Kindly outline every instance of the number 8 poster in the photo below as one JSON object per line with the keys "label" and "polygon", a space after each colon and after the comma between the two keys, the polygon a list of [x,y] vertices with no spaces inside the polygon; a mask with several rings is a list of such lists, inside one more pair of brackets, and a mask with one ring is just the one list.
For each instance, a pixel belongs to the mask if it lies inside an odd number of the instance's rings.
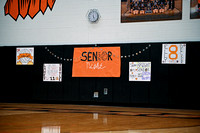
{"label": "number 8 poster", "polygon": [[163,44],[162,47],[162,64],[185,64],[186,62],[186,44]]}

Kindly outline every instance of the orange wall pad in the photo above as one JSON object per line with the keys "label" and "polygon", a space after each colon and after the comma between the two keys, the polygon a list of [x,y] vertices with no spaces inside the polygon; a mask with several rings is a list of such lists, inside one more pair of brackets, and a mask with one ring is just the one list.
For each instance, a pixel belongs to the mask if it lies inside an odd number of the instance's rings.
{"label": "orange wall pad", "polygon": [[74,48],[73,63],[72,77],[120,77],[121,73],[121,52],[120,47],[89,47],[85,48]]}

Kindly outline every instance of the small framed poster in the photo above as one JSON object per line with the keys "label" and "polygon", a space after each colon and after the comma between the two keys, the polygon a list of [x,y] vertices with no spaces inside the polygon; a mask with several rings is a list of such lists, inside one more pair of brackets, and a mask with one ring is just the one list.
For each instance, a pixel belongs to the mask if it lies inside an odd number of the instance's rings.
{"label": "small framed poster", "polygon": [[43,67],[43,81],[56,82],[61,82],[62,80],[62,64],[44,64]]}
{"label": "small framed poster", "polygon": [[129,81],[151,81],[151,62],[129,62]]}
{"label": "small framed poster", "polygon": [[33,65],[34,63],[34,48],[32,47],[23,47],[25,48],[19,47],[21,48],[16,48],[16,65]]}
{"label": "small framed poster", "polygon": [[162,47],[162,64],[185,64],[186,62],[186,44],[163,44]]}

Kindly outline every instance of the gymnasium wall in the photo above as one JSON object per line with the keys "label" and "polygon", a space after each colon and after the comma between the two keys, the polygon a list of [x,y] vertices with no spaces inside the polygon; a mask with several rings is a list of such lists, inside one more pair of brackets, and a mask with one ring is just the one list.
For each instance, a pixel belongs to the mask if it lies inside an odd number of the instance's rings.
{"label": "gymnasium wall", "polygon": [[[191,108],[200,108],[199,103],[199,94],[198,92],[199,80],[198,76],[200,73],[196,64],[200,57],[199,52],[200,47],[199,42],[186,43],[186,64],[161,64],[162,47],[162,43],[149,43],[145,43],[123,44],[106,44],[108,45],[98,44],[97,47],[104,46],[121,46],[121,55],[128,55],[139,51],[147,47],[149,48],[136,56],[128,58],[121,58],[121,74],[120,78],[94,78],[84,77],[80,78],[76,77],[72,77],[72,61],[64,61],[63,58],[73,58],[74,47],[95,47],[95,45],[78,45],[74,46],[70,45],[66,45],[52,46],[54,45],[38,46],[34,46],[34,65],[16,65],[16,46],[8,47],[0,47],[1,67],[0,71],[1,75],[0,77],[1,85],[0,101],[9,102],[7,101],[16,102],[45,102],[50,103],[54,102],[59,103],[74,103],[114,105],[142,106],[155,107]],[[129,81],[129,61],[151,61],[151,82],[145,82]],[[62,73],[62,82],[43,82],[43,63],[62,63],[63,72]],[[99,92],[99,98],[94,98],[94,92]],[[104,88],[108,88],[108,94],[104,95]],[[53,55],[62,56],[62,60],[59,59]],[[50,54],[50,51],[54,53],[54,55]],[[46,48],[49,48],[48,52]]]}
{"label": "gymnasium wall", "polygon": [[[51,10],[47,8],[44,14],[40,11],[32,18],[28,15],[23,19],[20,15],[14,20],[9,14],[5,16],[4,6],[8,0],[0,0],[0,41],[1,73],[0,80],[1,86],[0,101],[29,102],[65,102],[74,103],[105,104],[113,105],[115,104],[137,106],[156,106],[167,107],[200,108],[198,101],[198,76],[200,73],[196,67],[196,64],[199,59],[200,54],[197,54],[200,48],[199,44],[200,40],[199,34],[200,24],[200,19],[190,19],[190,0],[182,0],[182,18],[178,20],[155,21],[139,22],[121,23],[121,0],[56,0]],[[45,49],[46,47],[61,58],[73,58],[73,53],[74,47],[83,47],[87,46],[96,47],[101,46],[121,46],[121,55],[128,55],[142,50],[150,45],[149,49],[135,57],[125,58],[121,59],[121,78],[76,78],[72,77],[72,62],[68,62],[58,59],[53,56]],[[182,65],[173,65],[161,64],[162,46],[163,43],[176,43],[186,43],[187,47],[186,52],[186,64]],[[151,61],[152,69],[151,78],[151,82],[129,82],[129,61]],[[43,63],[62,63],[63,69],[63,78],[62,82],[43,82]],[[34,47],[34,66],[28,66],[24,65],[20,66],[16,65],[16,47]],[[92,24],[88,21],[87,14],[90,9],[98,9],[101,17],[98,23]],[[103,92],[104,88],[108,88],[108,94],[104,96]],[[99,92],[99,98],[94,98],[94,92]]]}
{"label": "gymnasium wall", "polygon": [[[27,15],[24,20],[20,15],[16,21],[8,15],[5,16],[4,7],[7,0],[0,0],[0,46],[7,46],[30,45],[64,45],[71,44],[69,45],[80,44],[96,44],[123,43],[137,43],[160,42],[177,42],[200,41],[199,35],[200,23],[200,19],[190,19],[190,0],[182,0],[182,20],[157,21],[140,22],[126,23],[121,23],[121,0],[56,0],[51,11],[49,7],[48,7],[44,14],[41,11],[37,13],[35,17],[32,19]],[[101,18],[97,24],[92,24],[88,21],[87,16],[89,9],[98,9],[100,13]]]}

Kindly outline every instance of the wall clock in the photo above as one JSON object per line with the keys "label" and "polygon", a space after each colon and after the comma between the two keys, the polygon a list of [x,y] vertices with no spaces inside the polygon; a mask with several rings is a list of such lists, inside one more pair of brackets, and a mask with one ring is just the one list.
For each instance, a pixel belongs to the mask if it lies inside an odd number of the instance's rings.
{"label": "wall clock", "polygon": [[88,16],[88,20],[92,23],[94,23],[98,21],[100,17],[100,15],[97,9],[93,9],[89,10]]}

